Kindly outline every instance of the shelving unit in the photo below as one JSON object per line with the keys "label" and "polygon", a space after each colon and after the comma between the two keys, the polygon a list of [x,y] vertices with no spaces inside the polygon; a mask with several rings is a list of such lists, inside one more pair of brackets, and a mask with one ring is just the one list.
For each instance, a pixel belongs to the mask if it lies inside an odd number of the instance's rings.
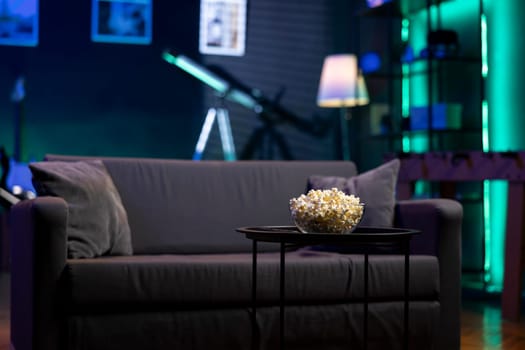
{"label": "shelving unit", "polygon": [[[388,90],[375,100],[372,93],[372,103],[377,102],[385,103],[390,107],[391,131],[380,135],[372,135],[374,139],[390,139],[388,152],[413,151],[422,152],[427,151],[465,149],[482,149],[481,139],[481,103],[484,99],[484,92],[481,74],[481,36],[478,22],[472,22],[467,26],[460,21],[465,28],[459,29],[459,54],[437,58],[430,55],[423,57],[419,54],[426,45],[426,40],[414,39],[412,34],[408,34],[405,43],[401,37],[403,23],[418,22],[426,39],[427,33],[442,29],[456,29],[442,19],[441,7],[456,2],[451,0],[394,1],[379,7],[358,12],[360,37],[363,30],[363,23],[373,20],[377,28],[377,21],[388,21],[388,48],[378,48],[368,43],[359,42],[358,52],[375,51],[381,52],[382,68],[378,71],[366,74],[367,83],[374,89],[381,80]],[[457,135],[458,129],[443,129],[427,128],[425,137],[428,144],[413,147],[408,144],[415,138],[423,136],[421,131],[407,128],[408,120],[403,120],[410,116],[410,108],[417,106],[428,106],[428,125],[432,125],[434,117],[431,106],[437,103],[456,103],[462,106],[462,126],[459,130],[472,136],[459,140],[454,136],[447,138],[447,134]],[[403,62],[401,57],[407,45],[413,48],[414,59]],[[482,1],[479,1],[478,14],[471,15],[470,21],[478,21],[482,10]],[[476,42],[473,46],[473,40],[468,39],[469,45],[462,45],[462,37],[475,36]],[[467,32],[475,27],[476,33]],[[479,91],[472,92],[473,87]]]}
{"label": "shelving unit", "polygon": [[[362,32],[370,27],[369,21],[377,28],[380,21],[388,22],[389,36],[387,47],[379,48],[369,41],[359,41],[358,50],[360,54],[370,51],[379,51],[382,58],[381,70],[365,74],[371,98],[370,120],[375,122],[380,118],[372,115],[374,103],[383,103],[389,105],[390,130],[365,136],[377,149],[381,148],[383,152],[398,155],[413,153],[484,151],[483,137],[482,104],[485,99],[482,71],[482,37],[480,21],[483,10],[483,0],[403,0],[394,0],[376,8],[363,10],[357,13],[360,38],[366,38]],[[461,201],[465,209],[464,226],[470,228],[464,232],[464,253],[463,272],[483,277],[485,253],[484,200],[483,181],[457,182],[452,187],[448,182],[418,181],[413,196],[419,197],[448,196]],[[426,108],[426,125],[432,125],[436,117],[431,106],[435,104],[459,104],[461,108],[461,126],[457,128],[427,128],[420,130],[411,130],[409,121],[414,112],[413,107]],[[459,45],[457,52],[440,57],[420,54],[428,47],[427,34],[441,29],[451,30],[457,33]],[[413,58],[407,59],[406,52],[413,52]],[[479,285],[484,289],[485,280],[481,278]],[[413,51],[406,51],[409,46]]]}

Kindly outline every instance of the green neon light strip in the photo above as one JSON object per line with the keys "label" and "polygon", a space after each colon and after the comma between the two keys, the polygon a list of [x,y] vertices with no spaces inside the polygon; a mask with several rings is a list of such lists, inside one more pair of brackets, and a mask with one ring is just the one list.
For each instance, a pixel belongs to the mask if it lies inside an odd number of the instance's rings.
{"label": "green neon light strip", "polygon": [[[481,14],[480,18],[481,32],[481,48],[482,72],[481,70],[482,79],[485,80],[488,75],[488,48],[487,25],[487,20],[485,14]],[[483,100],[482,103],[482,148],[484,152],[489,151],[489,125],[488,104],[487,100]]]}
{"label": "green neon light strip", "polygon": [[[410,79],[409,75],[410,71],[410,67],[409,64],[402,64],[402,98],[401,103],[402,113],[402,117],[405,118],[409,117],[410,103]],[[407,19],[403,19],[402,22],[401,34],[401,38],[402,42],[406,43],[409,39],[410,29],[410,21]],[[410,137],[406,135],[403,135],[402,140],[402,152],[411,152],[410,141]]]}
{"label": "green neon light strip", "polygon": [[[410,102],[410,83],[409,78],[410,68],[408,64],[402,64],[402,76],[403,74],[402,83],[402,118],[409,118]],[[411,152],[410,141],[410,137],[407,135],[403,135],[402,140],[402,152]]]}
{"label": "green neon light strip", "polygon": [[485,99],[482,103],[482,148],[484,152],[488,152],[490,150],[489,139],[489,126],[488,107],[488,103]]}
{"label": "green neon light strip", "polygon": [[491,225],[492,225],[490,212],[491,210],[491,191],[490,180],[483,180],[483,206],[484,228],[484,243],[485,247],[484,258],[484,280],[487,285],[491,282],[491,273],[490,275],[492,256],[492,251],[491,246],[492,234]]}
{"label": "green neon light strip", "polygon": [[488,76],[488,55],[487,34],[487,20],[485,14],[481,14],[481,44],[482,66],[482,77],[485,78]]}
{"label": "green neon light strip", "polygon": [[410,28],[410,21],[406,18],[402,20],[401,36],[401,40],[404,42],[407,42],[409,38]]}
{"label": "green neon light strip", "polygon": [[490,216],[490,230],[489,251],[490,257],[488,274],[488,278],[490,283],[487,287],[487,291],[492,292],[497,292],[502,291],[504,274],[504,250],[506,225],[507,207],[507,197],[508,185],[506,181],[502,180],[491,180],[490,183]]}
{"label": "green neon light strip", "polygon": [[[485,180],[483,183],[483,202],[484,234],[484,281],[487,285],[491,283],[491,262],[493,258],[492,249],[492,236],[491,207],[491,186],[489,181]],[[481,35],[481,54],[482,66],[481,73],[482,79],[486,79],[488,75],[488,54],[487,21],[486,15],[483,12],[480,17]],[[481,108],[482,110],[482,150],[487,153],[490,149],[489,138],[489,125],[488,104],[487,100],[483,100]]]}

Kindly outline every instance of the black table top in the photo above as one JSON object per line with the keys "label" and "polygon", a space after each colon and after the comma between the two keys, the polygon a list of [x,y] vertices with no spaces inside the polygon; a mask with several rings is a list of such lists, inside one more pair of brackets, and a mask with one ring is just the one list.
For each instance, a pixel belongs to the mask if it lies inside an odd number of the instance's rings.
{"label": "black table top", "polygon": [[420,231],[411,229],[375,227],[358,226],[352,233],[346,234],[318,233],[302,233],[294,226],[253,226],[237,228],[236,231],[245,234],[246,238],[259,241],[268,242],[293,243],[306,244],[318,244],[364,242],[394,242],[409,239],[414,235],[421,233]]}

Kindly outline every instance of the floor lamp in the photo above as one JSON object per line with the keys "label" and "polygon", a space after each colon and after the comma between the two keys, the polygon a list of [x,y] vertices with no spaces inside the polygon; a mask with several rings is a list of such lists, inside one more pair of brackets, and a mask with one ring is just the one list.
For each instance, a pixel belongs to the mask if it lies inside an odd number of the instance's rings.
{"label": "floor lamp", "polygon": [[362,73],[358,71],[357,57],[352,54],[337,54],[327,56],[324,61],[321,74],[317,99],[318,107],[335,108],[340,108],[341,138],[341,148],[343,160],[350,160],[350,154],[348,120],[351,119],[351,107],[365,105],[369,103],[368,91]]}

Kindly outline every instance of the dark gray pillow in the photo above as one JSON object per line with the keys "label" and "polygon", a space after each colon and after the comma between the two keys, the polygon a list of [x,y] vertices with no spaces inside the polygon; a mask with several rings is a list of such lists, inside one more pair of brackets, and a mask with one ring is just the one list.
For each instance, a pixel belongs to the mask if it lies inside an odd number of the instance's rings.
{"label": "dark gray pillow", "polygon": [[365,226],[392,227],[394,218],[395,196],[395,190],[400,166],[400,162],[397,158],[371,170],[350,178],[330,176],[310,176],[308,180],[308,189],[330,189],[335,187],[347,194],[353,194],[360,197],[362,203],[366,203],[365,212],[360,225]]}
{"label": "dark gray pillow", "polygon": [[132,255],[131,235],[126,212],[118,192],[102,161],[96,160],[72,162],[52,161],[37,162],[29,165],[33,176],[33,183],[38,195],[43,196],[57,196],[63,198],[68,204],[69,216],[68,214],[67,232],[68,240],[67,245],[69,258],[90,258],[105,255]]}

